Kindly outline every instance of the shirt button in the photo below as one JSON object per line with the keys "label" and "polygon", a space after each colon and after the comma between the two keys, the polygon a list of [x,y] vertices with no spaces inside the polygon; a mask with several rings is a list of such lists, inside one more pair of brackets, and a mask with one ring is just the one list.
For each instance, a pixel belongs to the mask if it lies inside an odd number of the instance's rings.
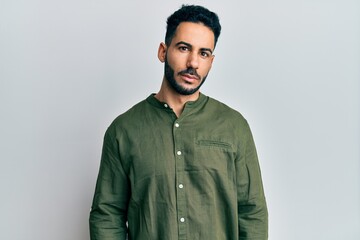
{"label": "shirt button", "polygon": [[164,106],[166,108],[169,106],[165,103]]}
{"label": "shirt button", "polygon": [[175,123],[175,127],[179,128],[178,127],[180,126],[179,123]]}
{"label": "shirt button", "polygon": [[185,222],[185,218],[180,218],[180,222],[183,222],[181,223]]}
{"label": "shirt button", "polygon": [[181,151],[177,151],[177,155],[181,156],[180,155],[183,153]]}
{"label": "shirt button", "polygon": [[181,189],[185,186],[183,184],[179,184],[179,188]]}

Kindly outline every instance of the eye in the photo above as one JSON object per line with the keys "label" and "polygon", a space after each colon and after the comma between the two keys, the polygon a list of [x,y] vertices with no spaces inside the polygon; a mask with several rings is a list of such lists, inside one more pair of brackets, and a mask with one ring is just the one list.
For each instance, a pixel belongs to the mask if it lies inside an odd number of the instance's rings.
{"label": "eye", "polygon": [[185,52],[189,50],[190,49],[186,46],[181,46],[180,45],[179,50]]}
{"label": "eye", "polygon": [[210,56],[210,54],[208,52],[204,51],[203,51],[200,53],[201,57],[206,58]]}

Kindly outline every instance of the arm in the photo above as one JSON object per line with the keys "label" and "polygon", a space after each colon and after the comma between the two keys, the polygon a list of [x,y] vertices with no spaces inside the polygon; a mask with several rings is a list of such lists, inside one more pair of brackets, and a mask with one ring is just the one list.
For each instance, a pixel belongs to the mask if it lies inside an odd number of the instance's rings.
{"label": "arm", "polygon": [[127,235],[127,228],[126,224],[127,220],[127,215],[128,201],[130,197],[130,188],[128,179],[121,164],[119,151],[117,141],[113,136],[110,127],[105,134],[102,153],[100,168],[99,172],[89,221],[90,227],[90,236],[91,240],[125,240]]}
{"label": "arm", "polygon": [[239,240],[264,240],[268,239],[268,213],[263,188],[260,169],[255,146],[249,126],[246,123],[244,135],[240,149],[239,157],[236,162],[237,180],[238,209],[239,231]]}

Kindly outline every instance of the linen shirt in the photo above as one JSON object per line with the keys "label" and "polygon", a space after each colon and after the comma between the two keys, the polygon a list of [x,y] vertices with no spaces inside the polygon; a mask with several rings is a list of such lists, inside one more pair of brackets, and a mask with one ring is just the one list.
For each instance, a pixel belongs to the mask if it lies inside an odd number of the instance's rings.
{"label": "linen shirt", "polygon": [[267,240],[268,215],[258,160],[252,135],[248,124],[241,114],[218,101],[201,94],[196,101],[186,103],[182,114],[178,117],[166,103],[158,101],[153,94],[115,119],[105,133],[100,167],[90,217],[90,235],[93,240],[136,240]]}

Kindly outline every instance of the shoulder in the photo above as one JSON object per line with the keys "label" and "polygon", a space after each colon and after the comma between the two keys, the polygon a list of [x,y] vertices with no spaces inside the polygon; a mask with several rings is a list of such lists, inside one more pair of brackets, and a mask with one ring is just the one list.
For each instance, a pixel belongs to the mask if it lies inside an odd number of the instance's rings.
{"label": "shoulder", "polygon": [[144,100],[133,106],[125,112],[117,116],[111,123],[108,128],[108,131],[116,131],[116,132],[125,128],[128,128],[132,126],[136,125],[136,122],[142,119],[142,114],[148,110],[150,106],[148,102]]}
{"label": "shoulder", "polygon": [[246,120],[242,114],[238,111],[229,106],[222,102],[220,102],[220,101],[210,97],[208,97],[207,110],[208,111],[219,116],[221,116],[230,120],[233,120],[239,122],[246,122]]}
{"label": "shoulder", "polygon": [[205,110],[211,112],[212,117],[210,118],[215,119],[217,119],[218,124],[220,124],[226,128],[228,129],[232,129],[232,131],[242,136],[246,136],[247,135],[251,132],[249,124],[246,118],[240,112],[220,101],[210,97],[208,97],[207,110]]}
{"label": "shoulder", "polygon": [[212,124],[215,128],[221,132],[229,135],[234,142],[239,142],[244,143],[251,135],[251,131],[248,122],[245,118],[240,112],[220,101],[210,97],[208,97],[208,101],[204,110],[206,113],[208,121],[213,123]]}

